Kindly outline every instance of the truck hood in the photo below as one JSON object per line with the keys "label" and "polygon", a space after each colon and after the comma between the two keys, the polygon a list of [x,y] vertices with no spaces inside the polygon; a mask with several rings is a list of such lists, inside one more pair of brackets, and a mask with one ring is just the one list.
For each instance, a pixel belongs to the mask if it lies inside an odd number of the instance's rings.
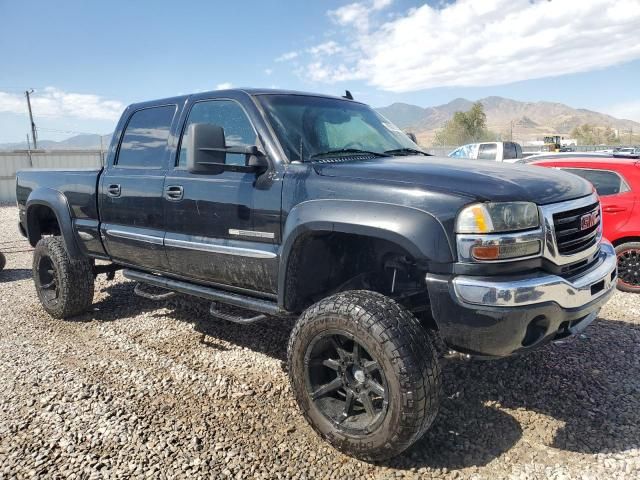
{"label": "truck hood", "polygon": [[314,164],[315,171],[322,176],[355,178],[370,181],[386,181],[407,183],[428,189],[464,195],[480,201],[528,201],[543,205],[578,198],[591,194],[592,188],[588,182],[577,176],[554,169],[524,165],[505,164],[486,161],[453,159],[445,157],[406,156],[402,157],[376,158],[369,160]]}

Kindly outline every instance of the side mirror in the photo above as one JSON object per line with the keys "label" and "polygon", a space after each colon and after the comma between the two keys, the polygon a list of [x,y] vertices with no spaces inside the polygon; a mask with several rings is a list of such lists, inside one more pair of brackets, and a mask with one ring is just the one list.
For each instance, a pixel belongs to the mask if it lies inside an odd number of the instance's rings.
{"label": "side mirror", "polygon": [[[247,155],[245,166],[240,168],[248,168],[260,173],[268,169],[269,165],[267,160],[256,145],[226,145],[224,130],[221,126],[203,123],[195,123],[190,125],[187,134],[187,170],[192,173],[201,173],[218,174],[225,170],[226,158],[227,153]],[[239,168],[235,165],[230,167]]]}
{"label": "side mirror", "polygon": [[256,152],[249,155],[246,163],[247,167],[252,168],[255,172],[259,174],[269,169],[269,163],[266,157],[259,152],[258,152],[256,147]]}
{"label": "side mirror", "polygon": [[406,134],[416,145],[417,143],[417,138],[415,134],[411,132],[407,132]]}
{"label": "side mirror", "polygon": [[224,131],[222,127],[215,125],[203,123],[195,123],[188,126],[187,137],[187,168],[189,172],[196,173],[222,173],[226,158],[226,153]]}

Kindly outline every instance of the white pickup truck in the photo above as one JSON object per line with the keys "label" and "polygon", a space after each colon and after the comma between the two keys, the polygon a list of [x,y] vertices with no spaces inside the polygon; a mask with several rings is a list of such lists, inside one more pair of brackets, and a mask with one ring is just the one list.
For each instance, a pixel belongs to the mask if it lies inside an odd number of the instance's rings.
{"label": "white pickup truck", "polygon": [[475,159],[501,162],[514,163],[523,157],[522,148],[518,143],[512,142],[482,142],[463,145],[449,153],[447,157],[456,158]]}

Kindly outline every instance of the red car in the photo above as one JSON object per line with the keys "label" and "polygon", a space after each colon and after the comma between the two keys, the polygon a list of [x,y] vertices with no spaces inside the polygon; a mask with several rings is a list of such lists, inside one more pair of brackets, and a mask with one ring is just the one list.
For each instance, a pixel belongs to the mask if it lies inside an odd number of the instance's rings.
{"label": "red car", "polygon": [[621,291],[640,293],[640,160],[608,157],[581,157],[576,155],[569,158],[555,158],[551,156],[531,162],[530,165],[558,168],[580,176],[591,182],[599,193],[603,215],[603,234],[616,248],[618,259],[618,287]]}

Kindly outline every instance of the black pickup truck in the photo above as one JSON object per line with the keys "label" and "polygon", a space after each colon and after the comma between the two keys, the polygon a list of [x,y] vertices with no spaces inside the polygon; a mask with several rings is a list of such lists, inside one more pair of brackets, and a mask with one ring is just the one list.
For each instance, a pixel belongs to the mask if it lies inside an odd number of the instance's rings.
{"label": "black pickup truck", "polygon": [[438,411],[441,377],[434,341],[464,355],[491,358],[520,353],[585,329],[612,293],[616,282],[616,257],[612,246],[602,239],[599,200],[591,185],[578,177],[552,169],[430,157],[394,125],[367,106],[352,99],[274,90],[234,89],[178,97],[130,105],[119,120],[103,170],[29,170],[18,172],[17,183],[20,229],[34,247],[33,274],[37,293],[45,310],[58,319],[83,313],[92,303],[95,276],[121,269],[142,296],[161,299],[173,294],[190,295],[211,301],[211,314],[232,323],[277,322],[279,317],[297,317],[288,346],[290,381],[298,403],[312,427],[338,449],[364,459],[382,459],[398,454],[426,432]]}

